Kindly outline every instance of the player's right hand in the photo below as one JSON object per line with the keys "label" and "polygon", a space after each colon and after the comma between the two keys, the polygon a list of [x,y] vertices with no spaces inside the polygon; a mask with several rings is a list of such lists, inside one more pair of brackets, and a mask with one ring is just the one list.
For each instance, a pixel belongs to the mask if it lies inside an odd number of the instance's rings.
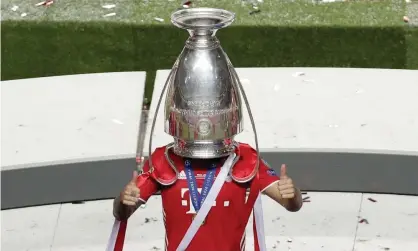
{"label": "player's right hand", "polygon": [[120,196],[120,200],[122,204],[130,206],[134,206],[137,204],[140,193],[140,191],[138,187],[136,186],[136,182],[138,177],[138,173],[139,172],[135,171],[133,172],[133,176],[130,182],[126,185],[124,189],[121,193]]}

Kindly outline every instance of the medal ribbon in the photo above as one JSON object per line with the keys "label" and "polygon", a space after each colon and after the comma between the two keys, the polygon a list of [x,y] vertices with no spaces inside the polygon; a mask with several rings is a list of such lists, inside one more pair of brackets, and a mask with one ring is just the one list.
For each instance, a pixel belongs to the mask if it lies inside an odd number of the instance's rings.
{"label": "medal ribbon", "polygon": [[200,209],[213,184],[215,176],[216,170],[216,164],[212,164],[208,171],[207,172],[204,181],[201,194],[199,194],[197,186],[196,178],[192,169],[190,160],[186,160],[185,163],[185,172],[189,189],[190,194],[193,205],[196,212],[197,213]]}

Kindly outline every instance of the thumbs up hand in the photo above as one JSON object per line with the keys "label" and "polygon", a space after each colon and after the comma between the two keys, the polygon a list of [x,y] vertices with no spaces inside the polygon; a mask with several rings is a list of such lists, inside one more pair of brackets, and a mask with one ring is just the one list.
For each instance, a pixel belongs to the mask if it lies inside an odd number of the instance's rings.
{"label": "thumbs up hand", "polygon": [[136,182],[138,177],[138,172],[134,170],[131,181],[126,185],[124,189],[121,193],[120,196],[120,200],[124,205],[135,206],[138,201],[139,196],[140,192],[139,188],[136,186]]}
{"label": "thumbs up hand", "polygon": [[281,167],[279,185],[279,190],[280,194],[283,199],[291,199],[295,197],[296,190],[292,180],[288,175],[287,177],[287,169],[285,164],[284,163]]}

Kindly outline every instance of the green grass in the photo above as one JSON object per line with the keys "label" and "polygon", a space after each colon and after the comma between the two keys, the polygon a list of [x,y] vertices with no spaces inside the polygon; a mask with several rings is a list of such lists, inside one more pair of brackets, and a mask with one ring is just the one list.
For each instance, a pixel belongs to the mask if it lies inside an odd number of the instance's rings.
{"label": "green grass", "polygon": [[[307,0],[300,0],[295,2],[275,0],[266,0],[258,6],[262,11],[255,15],[249,15],[251,8],[251,1],[235,0],[201,0],[193,2],[193,7],[211,7],[227,9],[236,13],[236,20],[234,25],[287,26],[310,26],[314,25],[341,26],[398,26],[402,21],[402,17],[405,10],[404,0],[383,0],[374,2],[366,1],[360,1],[340,2],[328,4],[313,4]],[[18,13],[11,13],[7,7],[14,5],[18,5],[33,13],[37,20],[40,16],[45,21],[94,21],[121,22],[140,25],[170,25],[170,14],[180,7],[180,1],[156,0],[120,0],[116,1],[86,0],[57,1],[49,7],[35,7],[34,3],[41,1],[15,0],[3,0],[2,6],[6,6],[3,19],[12,20],[26,20],[33,17],[32,13],[23,19]],[[116,7],[112,9],[104,9],[101,5],[116,2]],[[103,18],[103,14],[115,12],[116,16]],[[155,17],[163,18],[164,22],[155,21]]]}
{"label": "green grass", "polygon": [[[34,7],[38,0],[2,1],[2,69],[1,80],[71,74],[120,71],[147,71],[146,97],[151,97],[154,78],[156,70],[170,68],[181,51],[188,35],[186,31],[174,27],[170,24],[169,15],[180,6],[179,1],[157,0],[127,0],[111,1],[89,0],[56,1],[51,7]],[[217,33],[223,47],[236,67],[277,67],[281,66],[322,67],[352,67],[418,69],[418,33],[416,27],[407,26],[401,21],[405,11],[404,0],[369,2],[357,1],[316,5],[301,1],[293,3],[271,0],[259,5],[261,12],[250,16],[251,4],[242,4],[241,0],[208,0],[194,2],[194,6],[214,7],[223,8],[233,11],[238,15],[235,23]],[[104,3],[117,3],[116,8],[108,10],[101,7]],[[115,12],[117,16],[103,17],[103,14]],[[9,10],[15,4],[20,8],[15,12]],[[153,19],[157,17],[164,18],[164,23]],[[19,16],[23,11],[29,14],[25,17]]]}

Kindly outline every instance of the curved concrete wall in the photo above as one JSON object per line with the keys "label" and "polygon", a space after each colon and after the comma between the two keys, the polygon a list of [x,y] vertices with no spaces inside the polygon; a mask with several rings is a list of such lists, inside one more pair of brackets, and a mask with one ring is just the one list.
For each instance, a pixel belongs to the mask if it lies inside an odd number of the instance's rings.
{"label": "curved concrete wall", "polygon": [[[415,177],[418,177],[418,112],[418,71],[369,69],[308,68],[243,68],[237,70],[246,91],[256,123],[262,155],[275,169],[282,163],[288,164],[289,172],[303,190],[418,194]],[[2,81],[2,160],[2,209],[63,202],[109,198],[114,197],[128,180],[135,165],[134,161],[145,78],[145,73],[141,72],[90,74],[7,81]],[[153,148],[169,142],[170,138],[163,133],[163,118],[160,110],[153,140]],[[157,74],[150,117],[155,110],[157,99],[169,71],[161,70]],[[245,130],[237,140],[254,144],[249,118],[245,117]],[[149,134],[145,146],[147,150]]]}

